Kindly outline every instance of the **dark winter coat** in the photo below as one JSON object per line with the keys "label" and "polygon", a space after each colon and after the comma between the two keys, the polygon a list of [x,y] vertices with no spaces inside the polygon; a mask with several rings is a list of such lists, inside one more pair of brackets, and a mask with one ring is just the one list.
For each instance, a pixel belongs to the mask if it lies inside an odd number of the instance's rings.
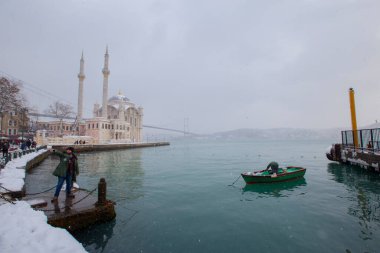
{"label": "dark winter coat", "polygon": [[60,157],[60,162],[56,168],[53,173],[54,176],[62,177],[66,177],[66,173],[70,173],[72,176],[75,172],[75,176],[79,174],[79,170],[77,158],[75,155],[70,155],[58,151],[54,151],[56,152],[52,153]]}

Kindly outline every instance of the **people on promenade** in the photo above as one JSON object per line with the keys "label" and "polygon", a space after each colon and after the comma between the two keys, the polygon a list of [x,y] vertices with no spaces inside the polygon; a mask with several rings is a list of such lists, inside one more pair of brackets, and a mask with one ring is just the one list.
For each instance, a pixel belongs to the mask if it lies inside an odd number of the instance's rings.
{"label": "people on promenade", "polygon": [[32,141],[32,146],[31,146],[34,150],[36,148],[37,144],[37,142],[36,141]]}
{"label": "people on promenade", "polygon": [[31,145],[32,143],[30,139],[29,138],[26,142],[26,146],[28,150],[29,149],[30,151]]}
{"label": "people on promenade", "polygon": [[25,151],[26,149],[26,142],[23,140],[22,139],[21,146],[22,147],[20,147],[22,151]]}
{"label": "people on promenade", "polygon": [[53,150],[53,154],[60,156],[60,162],[52,174],[58,177],[58,181],[55,193],[52,202],[57,202],[59,194],[63,185],[64,181],[66,181],[66,198],[72,198],[76,197],[71,192],[73,177],[78,175],[79,173],[78,163],[76,155],[74,153],[74,147],[68,147],[65,153]]}
{"label": "people on promenade", "polygon": [[9,144],[6,140],[5,143],[4,141],[2,147],[2,151],[3,157],[4,157],[8,156]]}

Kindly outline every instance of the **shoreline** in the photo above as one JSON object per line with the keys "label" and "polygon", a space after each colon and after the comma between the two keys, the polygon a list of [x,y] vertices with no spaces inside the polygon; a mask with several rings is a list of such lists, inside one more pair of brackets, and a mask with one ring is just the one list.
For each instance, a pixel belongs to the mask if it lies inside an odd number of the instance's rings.
{"label": "shoreline", "polygon": [[88,144],[80,145],[76,144],[70,145],[61,145],[63,144],[56,145],[52,144],[52,149],[63,150],[69,146],[71,146],[75,148],[75,152],[79,153],[97,151],[119,150],[124,149],[128,149],[145,148],[152,147],[169,146],[171,142],[153,142],[149,143],[125,143],[103,144]]}

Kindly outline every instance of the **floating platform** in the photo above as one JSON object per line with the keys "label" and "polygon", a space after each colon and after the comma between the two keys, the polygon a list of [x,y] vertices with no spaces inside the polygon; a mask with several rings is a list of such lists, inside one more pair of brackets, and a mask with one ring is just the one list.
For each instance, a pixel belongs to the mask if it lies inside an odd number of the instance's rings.
{"label": "floating platform", "polygon": [[347,164],[357,165],[366,169],[373,170],[380,173],[380,129],[365,129],[353,131],[341,131],[342,139],[342,143],[334,144],[327,150],[326,155],[329,160]]}
{"label": "floating platform", "polygon": [[[75,198],[66,198],[66,195],[64,191],[61,192],[57,202],[51,202],[52,197],[51,193],[40,195],[36,198],[28,198],[22,199],[29,203],[33,208],[44,212],[48,219],[48,223],[53,226],[63,228],[71,232],[72,232],[86,228],[94,224],[106,222],[113,220],[116,216],[115,209],[115,203],[105,199],[105,188],[99,184],[98,197],[93,196],[93,193],[83,190],[79,190],[74,193]],[[105,181],[103,181],[104,185]]]}
{"label": "floating platform", "polygon": [[168,142],[155,142],[153,143],[135,143],[123,144],[119,143],[115,144],[83,144],[61,145],[52,145],[52,148],[55,149],[59,150],[63,150],[69,146],[71,146],[75,148],[75,152],[82,153],[84,152],[101,151],[113,150],[128,149],[143,148],[150,147],[167,146],[171,144]]}

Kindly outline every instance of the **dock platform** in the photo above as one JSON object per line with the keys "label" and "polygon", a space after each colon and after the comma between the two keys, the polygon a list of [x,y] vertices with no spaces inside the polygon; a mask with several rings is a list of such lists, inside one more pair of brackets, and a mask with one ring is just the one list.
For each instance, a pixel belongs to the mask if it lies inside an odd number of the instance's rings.
{"label": "dock platform", "polygon": [[86,228],[94,224],[101,223],[113,220],[116,216],[114,205],[114,202],[105,199],[105,191],[102,190],[101,181],[98,188],[98,198],[93,195],[96,189],[91,191],[83,190],[78,190],[74,192],[73,191],[75,198],[66,198],[66,193],[62,191],[57,201],[53,203],[51,202],[52,196],[50,192],[43,195],[39,195],[38,198],[25,198],[24,200],[30,203],[33,208],[44,212],[48,219],[48,223],[53,226],[63,228],[71,232],[72,232]]}

